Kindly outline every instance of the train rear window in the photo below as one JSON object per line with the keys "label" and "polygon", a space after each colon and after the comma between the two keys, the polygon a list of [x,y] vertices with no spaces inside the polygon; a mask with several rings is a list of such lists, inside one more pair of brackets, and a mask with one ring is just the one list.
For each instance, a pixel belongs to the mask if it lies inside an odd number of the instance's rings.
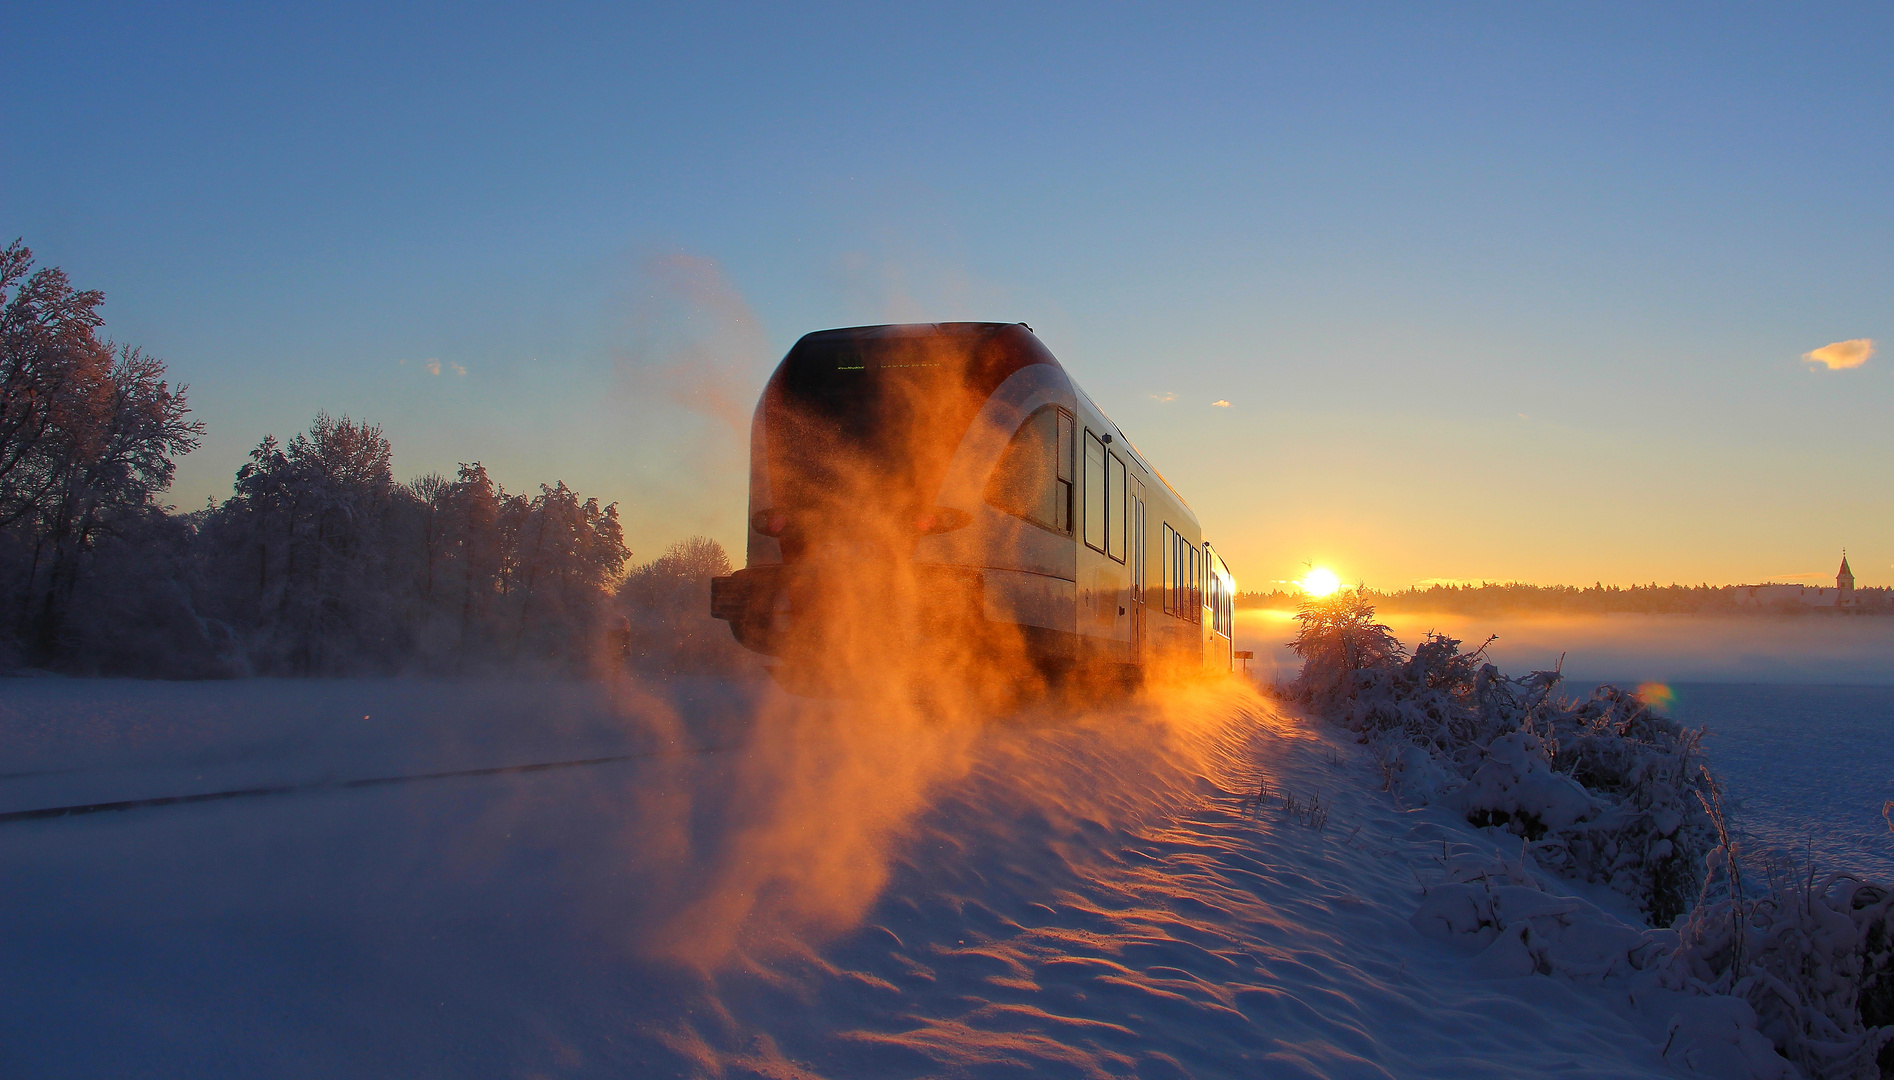
{"label": "train rear window", "polygon": [[935,394],[958,380],[967,363],[959,341],[885,339],[881,341],[837,340],[800,343],[783,366],[778,386],[786,402],[809,418],[823,421],[837,434],[858,442],[871,442],[889,422],[912,422],[917,399]]}
{"label": "train rear window", "polygon": [[1023,349],[995,339],[1009,328],[992,324],[936,324],[916,327],[861,327],[808,334],[793,347],[773,376],[763,400],[773,501],[784,507],[873,503],[886,506],[932,504],[956,447],[994,387],[1021,365]]}

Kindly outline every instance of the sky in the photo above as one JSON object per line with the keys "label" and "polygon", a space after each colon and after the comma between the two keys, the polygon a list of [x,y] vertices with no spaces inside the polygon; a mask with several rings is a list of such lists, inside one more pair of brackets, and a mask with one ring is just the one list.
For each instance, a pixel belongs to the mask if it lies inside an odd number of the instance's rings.
{"label": "sky", "polygon": [[1861,584],[1894,584],[1894,77],[1886,60],[1894,13],[1887,5],[1319,5],[1319,10],[1237,5],[107,5],[10,5],[0,229],[105,298],[108,332],[167,359],[209,432],[169,496],[183,510],[223,496],[251,446],[304,429],[318,409],[383,424],[403,478],[480,459],[512,491],[556,480],[619,504],[636,559],[699,531],[742,551],[747,417],[768,370],[803,332],[886,321],[1024,320],[1190,503],[1245,588],[1269,588],[1318,564],[1377,588],[1479,578],[1554,583],[1830,581],[1844,546]]}

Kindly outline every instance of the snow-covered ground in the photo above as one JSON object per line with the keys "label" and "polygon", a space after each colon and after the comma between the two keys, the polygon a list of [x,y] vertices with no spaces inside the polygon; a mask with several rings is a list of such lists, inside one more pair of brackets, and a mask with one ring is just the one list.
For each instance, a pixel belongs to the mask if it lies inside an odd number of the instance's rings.
{"label": "snow-covered ground", "polygon": [[[1629,689],[1650,682],[1666,684],[1669,715],[1710,732],[1705,744],[1712,766],[1727,784],[1736,824],[1762,845],[1813,857],[1820,868],[1847,869],[1894,881],[1894,841],[1880,808],[1894,796],[1894,617],[1623,615],[1393,613],[1382,618],[1410,648],[1434,629],[1463,639],[1469,649],[1497,634],[1487,653],[1501,670],[1515,676],[1564,662],[1564,694],[1580,696],[1604,681]],[[1238,647],[1256,650],[1263,677],[1293,678],[1300,662],[1287,647],[1296,627],[1289,612],[1248,610],[1237,613]]]}
{"label": "snow-covered ground", "polygon": [[[997,722],[971,723],[908,710],[800,701],[759,684],[681,680],[651,686],[394,680],[179,684],[43,679],[0,683],[0,812],[251,787],[303,786],[287,793],[0,824],[0,1076],[1060,1076],[1611,1077],[1688,1075],[1683,1051],[1709,1046],[1680,996],[1611,978],[1532,974],[1527,952],[1431,938],[1410,919],[1451,868],[1499,864],[1518,842],[1431,809],[1401,811],[1358,749],[1235,688],[1171,690],[1116,707],[1077,711],[1044,705]],[[342,787],[329,782],[602,757],[574,767]],[[1608,924],[1609,893],[1537,907]]]}
{"label": "snow-covered ground", "polygon": [[1880,881],[1894,881],[1894,837],[1881,810],[1894,797],[1894,687],[1672,683],[1670,713],[1684,723],[1707,728],[1709,759],[1731,793],[1736,823],[1763,844],[1801,860],[1811,856],[1819,868],[1855,871]]}

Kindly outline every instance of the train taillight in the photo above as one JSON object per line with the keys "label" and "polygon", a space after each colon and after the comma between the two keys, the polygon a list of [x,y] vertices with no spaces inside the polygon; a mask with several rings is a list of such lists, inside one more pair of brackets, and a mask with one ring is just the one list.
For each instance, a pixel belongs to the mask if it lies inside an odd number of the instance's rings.
{"label": "train taillight", "polygon": [[914,523],[915,531],[923,535],[930,535],[948,532],[964,527],[972,519],[966,512],[951,508],[936,507],[930,510],[923,511],[915,516]]}
{"label": "train taillight", "polygon": [[790,524],[787,515],[779,511],[771,510],[762,510],[755,513],[752,518],[752,526],[757,532],[770,537],[780,537]]}

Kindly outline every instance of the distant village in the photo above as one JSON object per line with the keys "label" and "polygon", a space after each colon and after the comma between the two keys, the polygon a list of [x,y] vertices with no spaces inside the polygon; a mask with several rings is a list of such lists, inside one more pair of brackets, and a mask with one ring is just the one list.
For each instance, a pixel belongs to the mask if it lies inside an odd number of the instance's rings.
{"label": "distant village", "polygon": [[[1378,611],[1489,614],[1513,612],[1688,614],[1742,614],[1796,616],[1894,616],[1894,588],[1859,587],[1844,552],[1833,586],[1770,582],[1719,586],[1707,585],[1547,586],[1516,583],[1442,584],[1391,591],[1365,590]],[[1239,593],[1235,605],[1240,608],[1295,610],[1306,600],[1301,590]]]}

